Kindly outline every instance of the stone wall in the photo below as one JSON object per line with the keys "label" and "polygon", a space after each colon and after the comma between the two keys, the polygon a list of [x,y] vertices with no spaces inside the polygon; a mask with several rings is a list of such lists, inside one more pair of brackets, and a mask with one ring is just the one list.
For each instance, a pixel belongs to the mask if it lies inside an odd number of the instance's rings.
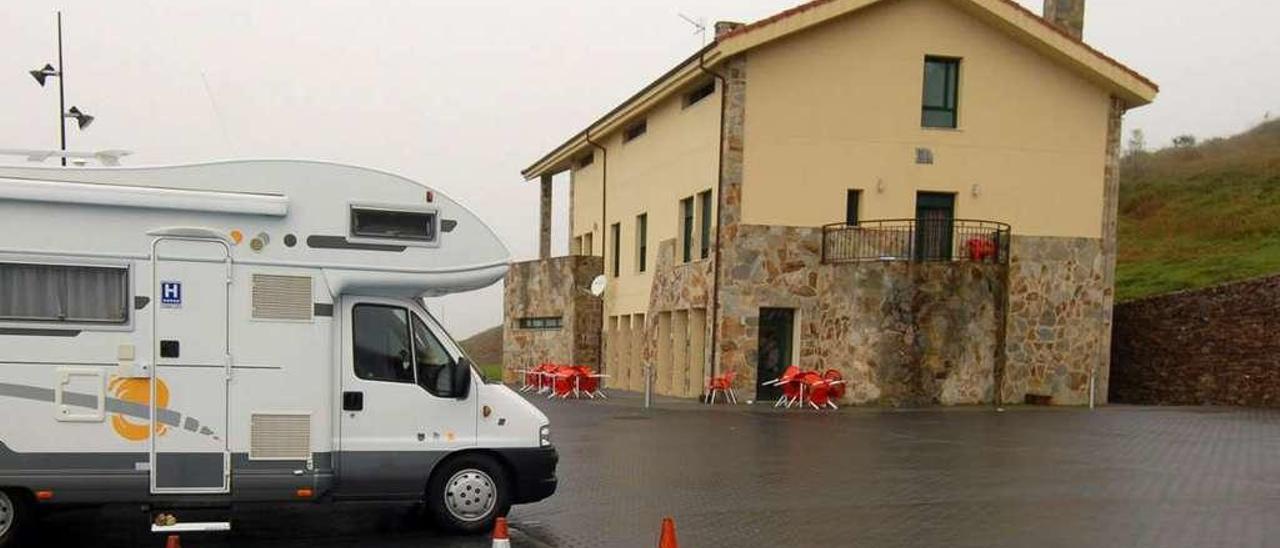
{"label": "stone wall", "polygon": [[[592,279],[603,272],[603,258],[598,256],[567,256],[549,259],[514,263],[505,278],[503,341],[503,360],[505,381],[514,381],[515,377],[511,370],[547,362],[600,367],[602,307],[601,300],[585,291]],[[522,329],[519,325],[520,318],[537,318],[562,317],[562,327],[558,329]]]}
{"label": "stone wall", "polygon": [[1116,307],[1110,395],[1113,402],[1142,404],[1280,406],[1280,296],[1280,275],[1199,290],[1175,293],[1120,304]]}
{"label": "stone wall", "polygon": [[760,307],[795,308],[801,336],[794,363],[805,369],[838,369],[849,383],[845,403],[874,403],[890,405],[964,404],[993,401],[1003,311],[1005,266],[966,263],[868,262],[827,265],[821,264],[821,228],[739,225],[734,246],[727,246],[721,251],[727,275],[722,279],[721,371],[737,370],[743,394],[753,394],[756,384],[758,321]]}
{"label": "stone wall", "polygon": [[1089,397],[1089,376],[1097,371],[1097,401],[1105,402],[1108,371],[1102,352],[1109,337],[1111,287],[1106,281],[1106,268],[1100,239],[1087,238],[1028,237],[1014,235],[1011,246],[1009,313],[1007,340],[1007,365],[1002,384],[1002,402],[1021,402],[1027,394],[1051,396],[1055,404],[1086,404]]}

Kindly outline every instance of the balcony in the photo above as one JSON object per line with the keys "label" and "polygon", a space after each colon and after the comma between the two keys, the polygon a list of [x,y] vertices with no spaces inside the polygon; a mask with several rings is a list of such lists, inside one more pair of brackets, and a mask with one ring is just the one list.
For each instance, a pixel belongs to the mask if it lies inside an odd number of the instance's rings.
{"label": "balcony", "polygon": [[856,225],[837,223],[824,225],[822,235],[822,263],[829,264],[875,261],[968,262],[1008,265],[1011,226],[1003,223],[979,220],[938,218],[934,219],[902,219],[862,221]]}

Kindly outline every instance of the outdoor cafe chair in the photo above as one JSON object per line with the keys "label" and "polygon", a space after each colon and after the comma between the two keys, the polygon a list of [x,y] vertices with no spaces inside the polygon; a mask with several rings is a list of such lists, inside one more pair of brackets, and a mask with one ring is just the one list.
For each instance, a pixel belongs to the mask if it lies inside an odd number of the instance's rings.
{"label": "outdoor cafe chair", "polygon": [[736,405],[738,401],[732,385],[736,375],[736,371],[729,371],[721,375],[711,377],[707,387],[708,391],[707,404],[713,406],[717,393],[724,394],[725,400]]}

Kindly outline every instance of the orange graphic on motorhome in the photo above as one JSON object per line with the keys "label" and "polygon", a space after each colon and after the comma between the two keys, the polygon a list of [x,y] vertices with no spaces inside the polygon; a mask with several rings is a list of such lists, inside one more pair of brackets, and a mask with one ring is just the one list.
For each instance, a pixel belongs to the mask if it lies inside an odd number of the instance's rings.
{"label": "orange graphic on motorhome", "polygon": [[[151,388],[149,379],[127,378],[116,378],[110,382],[109,389],[117,399],[127,402],[146,406],[150,405]],[[149,438],[148,421],[136,422],[121,413],[117,413],[112,416],[111,421],[112,426],[119,436],[131,441],[142,441]],[[163,409],[168,407],[169,399],[169,390],[167,386],[162,380],[157,379],[156,392],[157,408]],[[168,427],[156,421],[155,431],[158,436],[167,433]]]}

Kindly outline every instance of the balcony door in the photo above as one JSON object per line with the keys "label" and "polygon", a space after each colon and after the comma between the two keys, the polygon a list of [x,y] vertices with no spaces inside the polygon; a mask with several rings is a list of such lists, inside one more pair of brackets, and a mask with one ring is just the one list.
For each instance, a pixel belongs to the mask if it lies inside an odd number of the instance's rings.
{"label": "balcony door", "polygon": [[921,192],[917,193],[915,246],[915,259],[923,261],[948,261],[952,259],[955,195],[950,193]]}

